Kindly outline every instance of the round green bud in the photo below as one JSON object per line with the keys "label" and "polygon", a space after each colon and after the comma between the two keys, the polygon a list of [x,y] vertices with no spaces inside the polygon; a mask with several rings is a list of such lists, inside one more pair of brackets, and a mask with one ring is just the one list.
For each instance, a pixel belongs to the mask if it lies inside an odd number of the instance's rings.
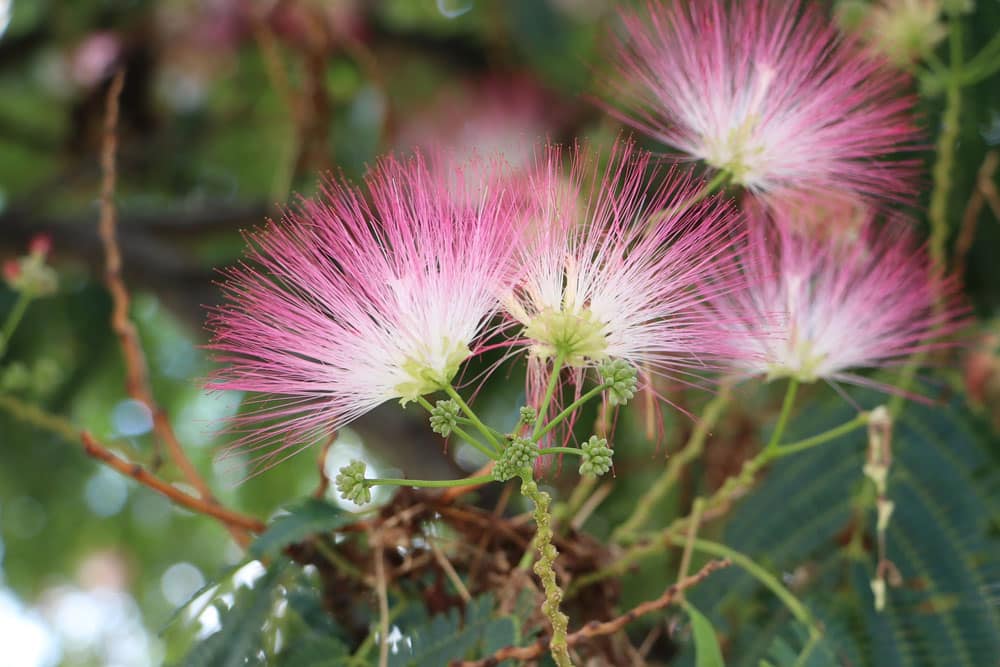
{"label": "round green bud", "polygon": [[438,400],[431,412],[430,423],[432,430],[445,438],[449,437],[454,428],[457,426],[457,422],[460,412],[460,407],[453,399]]}
{"label": "round green bud", "polygon": [[512,437],[494,466],[493,475],[496,480],[502,482],[515,478],[524,470],[530,467],[538,455],[538,448],[530,439],[519,437]]}
{"label": "round green bud", "polygon": [[600,476],[606,473],[610,470],[612,462],[613,450],[609,447],[606,439],[595,436],[591,436],[589,440],[582,444],[582,461],[579,470],[580,475],[587,475]]}
{"label": "round green bud", "polygon": [[609,386],[607,392],[610,405],[615,406],[624,405],[634,397],[638,384],[637,373],[636,369],[622,359],[606,360],[598,369],[603,382]]}
{"label": "round green bud", "polygon": [[359,505],[371,502],[371,495],[370,488],[365,481],[366,464],[358,460],[353,460],[348,465],[341,468],[335,479],[335,485],[342,498]]}

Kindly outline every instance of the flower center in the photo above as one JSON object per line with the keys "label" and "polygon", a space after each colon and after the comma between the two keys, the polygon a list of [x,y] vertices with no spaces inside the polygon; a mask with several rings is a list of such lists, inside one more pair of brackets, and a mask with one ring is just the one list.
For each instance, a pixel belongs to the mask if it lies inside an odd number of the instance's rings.
{"label": "flower center", "polygon": [[404,406],[407,402],[414,401],[421,396],[440,390],[449,384],[457,373],[462,362],[472,354],[469,348],[463,341],[452,341],[447,337],[443,337],[436,346],[426,346],[412,355],[407,355],[398,367],[400,379],[394,388]]}
{"label": "flower center", "polygon": [[589,308],[572,311],[558,310],[546,308],[531,318],[525,329],[525,335],[535,341],[531,348],[531,353],[543,359],[561,355],[566,365],[573,366],[584,366],[588,360],[599,361],[607,357],[607,341],[604,332],[605,324],[599,320]]}
{"label": "flower center", "polygon": [[755,140],[762,117],[761,108],[774,78],[774,70],[764,65],[758,65],[752,89],[744,104],[734,112],[734,117],[728,131],[715,136],[704,135],[703,140],[706,153],[704,159],[710,165],[728,173],[731,181],[737,184],[746,185],[756,177],[756,166],[764,152],[764,146]]}

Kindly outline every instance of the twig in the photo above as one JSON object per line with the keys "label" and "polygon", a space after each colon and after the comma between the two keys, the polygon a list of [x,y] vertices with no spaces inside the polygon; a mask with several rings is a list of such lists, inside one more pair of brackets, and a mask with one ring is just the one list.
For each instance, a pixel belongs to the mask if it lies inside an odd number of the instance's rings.
{"label": "twig", "polygon": [[[147,406],[151,412],[154,431],[161,444],[165,446],[171,460],[177,465],[187,482],[193,486],[207,504],[217,504],[210,490],[185,453],[165,412],[154,399],[151,388],[147,362],[139,340],[137,329],[129,317],[130,298],[122,278],[122,263],[116,235],[117,213],[114,201],[116,186],[116,154],[118,146],[117,126],[119,111],[119,99],[124,83],[124,71],[118,70],[107,93],[100,164],[102,176],[100,215],[98,227],[105,254],[105,281],[113,302],[111,326],[119,340],[126,369],[126,389],[129,396]],[[249,543],[249,536],[227,524],[231,534],[238,544],[245,546]],[[158,468],[160,454],[158,450],[152,466]]]}
{"label": "twig", "polygon": [[321,499],[325,498],[330,485],[330,480],[326,472],[326,461],[329,450],[337,438],[337,433],[333,432],[322,446],[317,461],[318,472],[320,481],[314,493],[314,497]]}
{"label": "twig", "polygon": [[[959,234],[956,240],[953,261],[955,268],[956,275],[964,277],[966,257],[973,244],[977,224],[979,216],[990,194],[993,200],[997,199],[996,187],[993,183],[992,179],[1000,161],[1000,155],[995,151],[990,151],[986,155],[978,171],[977,184],[968,202],[963,215]],[[991,207],[1000,220],[1000,204],[994,206],[995,202],[991,202]]]}
{"label": "twig", "polygon": [[612,534],[612,541],[618,542],[630,537],[643,526],[658,504],[673,487],[686,465],[695,460],[704,450],[705,443],[719,419],[730,398],[731,387],[729,382],[724,382],[720,387],[717,395],[706,405],[703,413],[685,446],[671,458],[665,470],[652,486],[639,498],[631,515]]}
{"label": "twig", "polygon": [[[690,566],[694,543],[701,520],[704,507],[704,499],[699,497],[694,502],[693,508],[685,545],[678,573],[678,579],[681,580],[687,575]],[[683,598],[683,592],[680,597]]]}
{"label": "twig", "polygon": [[228,509],[187,493],[157,477],[138,464],[129,462],[113,453],[101,444],[88,433],[84,431],[79,435],[85,454],[104,463],[115,470],[166,497],[173,502],[197,513],[214,517],[227,526],[254,533],[262,533],[267,526],[260,520]]}
{"label": "twig", "polygon": [[[482,484],[465,486],[461,487],[450,487],[444,490],[440,497],[443,502],[449,503],[453,502],[463,495],[474,491],[480,488],[487,483]],[[478,477],[487,475],[491,473],[493,468],[493,461],[489,461],[478,470],[468,477]]]}
{"label": "twig", "polygon": [[[676,582],[667,588],[662,595],[655,599],[640,604],[626,613],[606,622],[591,622],[567,636],[567,645],[572,646],[588,639],[612,634],[621,630],[628,624],[642,616],[663,609],[677,601],[684,591],[698,584],[715,572],[732,564],[729,559],[708,561],[697,573]],[[481,660],[452,663],[453,667],[492,667],[506,660],[531,660],[541,657],[548,649],[547,640],[542,639],[527,647],[508,647],[501,649],[488,658]]]}
{"label": "twig", "polygon": [[469,603],[472,599],[470,593],[453,566],[432,538],[427,540],[431,548],[437,562],[454,586],[465,603]]}
{"label": "twig", "polygon": [[570,526],[575,530],[580,530],[589,517],[606,498],[610,494],[614,487],[613,482],[608,481],[603,484],[583,503],[570,522]]}

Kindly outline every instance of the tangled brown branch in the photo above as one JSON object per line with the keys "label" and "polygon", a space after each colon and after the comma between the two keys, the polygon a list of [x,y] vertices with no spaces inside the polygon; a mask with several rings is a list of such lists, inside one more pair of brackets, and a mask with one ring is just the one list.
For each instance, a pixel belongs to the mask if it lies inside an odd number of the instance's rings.
{"label": "tangled brown branch", "polygon": [[[174,431],[168,416],[155,400],[150,384],[148,366],[135,325],[129,317],[130,297],[122,277],[122,262],[116,234],[117,212],[114,201],[117,180],[116,159],[118,144],[117,128],[119,112],[119,99],[124,85],[125,73],[120,70],[113,78],[107,94],[100,162],[102,176],[99,229],[105,256],[105,281],[113,302],[111,326],[119,341],[126,370],[126,389],[129,396],[143,404],[150,410],[155,435],[161,444],[165,446],[170,460],[177,465],[187,482],[193,486],[206,505],[218,505],[210,489],[187,456]],[[245,547],[250,541],[249,535],[235,524],[227,523],[227,528],[236,542]],[[161,458],[158,452],[153,467],[158,467]]]}
{"label": "tangled brown branch", "polygon": [[216,503],[212,503],[196,496],[191,495],[164,481],[138,464],[129,462],[110,451],[87,432],[81,432],[80,437],[85,453],[132,479],[166,497],[176,504],[198,513],[216,518],[228,527],[259,534],[265,530],[266,526],[261,520],[227,509]]}
{"label": "tangled brown branch", "polygon": [[[570,647],[591,638],[613,634],[641,616],[663,609],[677,601],[684,591],[698,584],[716,571],[731,566],[731,561],[727,559],[709,561],[696,573],[682,579],[668,587],[659,598],[642,603],[624,614],[605,622],[593,621],[567,636],[567,642]],[[499,650],[489,657],[482,660],[454,662],[452,667],[491,667],[509,659],[522,660],[531,660],[542,656],[547,650],[547,639],[541,639],[526,647],[507,647]]]}

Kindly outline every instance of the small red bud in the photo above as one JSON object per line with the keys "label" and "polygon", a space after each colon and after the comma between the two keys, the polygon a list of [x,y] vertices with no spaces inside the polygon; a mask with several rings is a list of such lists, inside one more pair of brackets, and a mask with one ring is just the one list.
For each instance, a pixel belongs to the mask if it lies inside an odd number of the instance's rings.
{"label": "small red bud", "polygon": [[50,252],[52,243],[51,238],[48,234],[37,234],[31,239],[29,246],[29,251],[31,255],[45,258],[48,254]]}
{"label": "small red bud", "polygon": [[3,276],[6,281],[11,282],[16,281],[21,273],[21,269],[20,262],[15,259],[5,260],[3,264]]}

